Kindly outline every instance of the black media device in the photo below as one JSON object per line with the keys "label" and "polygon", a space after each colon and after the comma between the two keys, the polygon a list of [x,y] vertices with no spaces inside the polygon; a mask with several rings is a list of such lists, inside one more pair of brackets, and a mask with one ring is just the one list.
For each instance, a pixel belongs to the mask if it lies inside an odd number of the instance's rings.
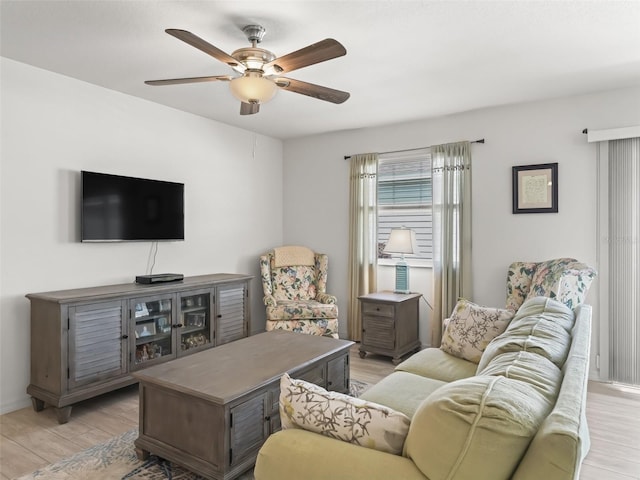
{"label": "black media device", "polygon": [[114,175],[94,172],[81,171],[82,188],[81,199],[81,242],[151,241],[167,241],[184,240],[184,184],[172,182]]}
{"label": "black media device", "polygon": [[136,283],[141,284],[154,284],[167,282],[182,281],[184,277],[182,274],[168,273],[162,274],[157,274],[136,276]]}

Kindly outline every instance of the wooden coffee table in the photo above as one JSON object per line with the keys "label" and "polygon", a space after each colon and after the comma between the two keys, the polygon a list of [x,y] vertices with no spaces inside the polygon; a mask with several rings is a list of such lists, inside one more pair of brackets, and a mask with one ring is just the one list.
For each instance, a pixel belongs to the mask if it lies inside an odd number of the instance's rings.
{"label": "wooden coffee table", "polygon": [[286,372],[295,378],[301,378],[329,389],[347,393],[349,389],[349,348],[354,342],[276,330],[253,336],[195,354],[142,370],[133,374],[139,381],[140,407],[139,436],[135,442],[138,457],[145,460],[150,453],[172,461],[208,479],[233,479],[253,466],[259,449],[270,434],[280,429],[278,401],[280,377]]}

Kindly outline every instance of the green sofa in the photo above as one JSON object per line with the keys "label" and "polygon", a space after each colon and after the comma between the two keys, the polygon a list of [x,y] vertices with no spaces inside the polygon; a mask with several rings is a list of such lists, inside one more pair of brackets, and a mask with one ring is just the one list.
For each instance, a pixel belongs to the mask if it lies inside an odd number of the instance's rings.
{"label": "green sofa", "polygon": [[472,479],[557,480],[578,478],[581,463],[590,447],[585,412],[592,307],[580,303],[573,309],[551,298],[533,297],[524,301],[504,332],[492,340],[483,352],[478,364],[451,355],[438,348],[426,348],[396,367],[394,372],[364,393],[361,398],[389,407],[407,415],[411,420],[402,455],[395,455],[338,440],[299,428],[286,429],[271,435],[259,452],[255,469],[256,480],[313,479]]}

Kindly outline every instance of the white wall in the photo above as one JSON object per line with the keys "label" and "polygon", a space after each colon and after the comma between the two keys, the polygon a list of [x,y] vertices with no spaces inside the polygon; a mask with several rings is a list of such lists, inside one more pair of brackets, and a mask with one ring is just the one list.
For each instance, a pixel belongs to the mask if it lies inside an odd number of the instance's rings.
{"label": "white wall", "polygon": [[[79,171],[86,170],[180,182],[185,182],[185,241],[160,243],[154,272],[178,272],[188,275],[222,272],[254,274],[256,278],[252,283],[252,332],[264,330],[264,312],[259,274],[258,255],[283,241],[282,197],[282,142],[277,140],[108,90],[3,58],[1,62],[1,197],[0,356],[0,412],[9,411],[29,404],[25,391],[29,381],[29,302],[23,295],[33,292],[131,282],[137,274],[145,274],[151,242],[129,243],[79,243]],[[265,191],[270,201],[264,202]]]}
{"label": "white wall", "polygon": [[[569,255],[596,267],[596,146],[587,142],[582,128],[600,129],[640,124],[640,87],[595,94],[485,109],[439,118],[383,127],[355,130],[285,141],[284,158],[284,237],[286,242],[306,244],[330,255],[328,290],[338,296],[341,315],[341,334],[346,336],[348,279],[349,163],[342,156],[357,153],[392,151],[463,140],[486,139],[486,144],[472,145],[473,231],[473,301],[490,306],[503,306],[505,302],[505,279],[508,265],[515,260],[539,261]],[[559,163],[559,214],[511,214],[511,166],[554,162]],[[428,325],[423,316],[420,327],[422,343],[429,344]],[[430,283],[418,287],[412,283],[412,290],[421,291],[432,301]],[[597,298],[593,287],[587,301],[597,307]],[[592,352],[596,353],[596,327]]]}

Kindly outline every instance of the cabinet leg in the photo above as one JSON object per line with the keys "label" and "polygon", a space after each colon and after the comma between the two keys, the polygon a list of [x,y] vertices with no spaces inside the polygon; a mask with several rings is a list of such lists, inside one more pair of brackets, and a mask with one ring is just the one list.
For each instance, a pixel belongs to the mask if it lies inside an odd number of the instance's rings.
{"label": "cabinet leg", "polygon": [[68,422],[71,414],[72,406],[67,406],[63,407],[55,408],[56,416],[59,424],[64,424]]}
{"label": "cabinet leg", "polygon": [[32,406],[34,410],[34,411],[39,412],[43,410],[45,405],[44,401],[34,397],[31,397]]}
{"label": "cabinet leg", "polygon": [[150,455],[150,452],[146,450],[136,447],[135,449],[137,457],[140,461],[144,461],[148,459]]}
{"label": "cabinet leg", "polygon": [[392,363],[395,365],[397,365],[401,363],[402,362],[402,358],[398,357],[393,357],[392,359]]}
{"label": "cabinet leg", "polygon": [[366,351],[360,350],[359,353],[360,358],[365,358],[366,354],[367,354]]}

